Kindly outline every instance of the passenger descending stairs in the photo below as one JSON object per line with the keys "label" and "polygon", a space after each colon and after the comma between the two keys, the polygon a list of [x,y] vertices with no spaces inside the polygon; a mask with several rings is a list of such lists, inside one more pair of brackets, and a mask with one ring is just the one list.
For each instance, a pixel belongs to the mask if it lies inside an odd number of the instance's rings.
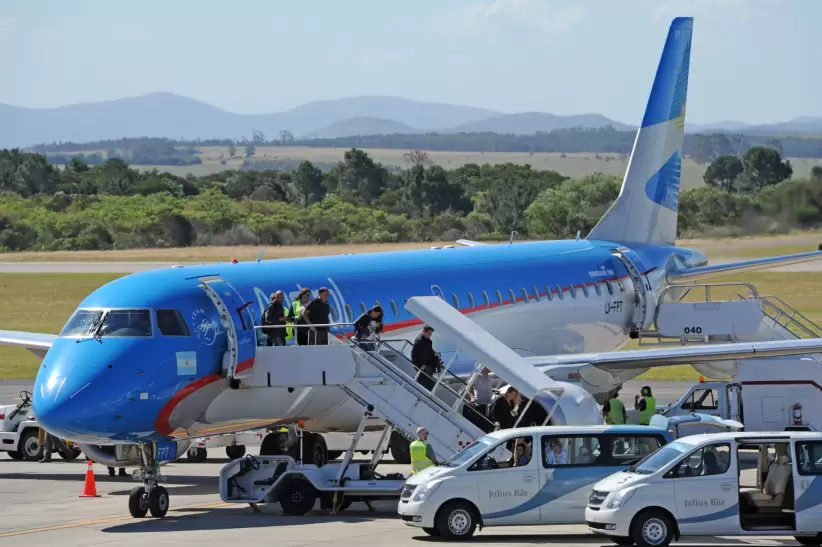
{"label": "passenger descending stairs", "polygon": [[343,385],[342,389],[366,408],[375,416],[382,419],[411,441],[415,440],[417,428],[423,426],[429,431],[427,442],[440,460],[446,459],[483,435],[483,431],[464,416],[461,411],[465,393],[450,391],[452,401],[442,400],[446,392],[440,387],[434,395],[418,383],[411,375],[414,368],[403,356],[392,361],[378,352],[367,352],[355,345],[350,349],[358,371],[353,380]]}

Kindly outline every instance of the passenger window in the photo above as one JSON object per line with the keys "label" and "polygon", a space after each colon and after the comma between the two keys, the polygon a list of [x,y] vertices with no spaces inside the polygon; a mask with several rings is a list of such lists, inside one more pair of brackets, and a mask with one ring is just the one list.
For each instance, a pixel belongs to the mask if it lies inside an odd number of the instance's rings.
{"label": "passenger window", "polygon": [[557,288],[557,293],[560,300],[563,300],[564,298],[564,293],[562,287],[558,283]]}
{"label": "passenger window", "polygon": [[610,282],[612,281],[605,281],[606,288],[609,295],[613,295],[614,292],[612,283]]}
{"label": "passenger window", "polygon": [[337,310],[335,306],[329,306],[330,312],[330,318],[332,323],[337,323],[338,321],[338,315]]}
{"label": "passenger window", "polygon": [[622,293],[626,292],[625,287],[621,279],[617,279],[617,283],[620,291]]}
{"label": "passenger window", "polygon": [[721,475],[728,471],[730,464],[730,444],[725,443],[706,446],[691,453],[682,460],[679,465],[666,475],[667,478],[683,478],[703,476]]}
{"label": "passenger window", "polygon": [[527,290],[524,288],[521,289],[521,290],[523,297],[524,303],[529,303],[529,296]]}
{"label": "passenger window", "polygon": [[596,465],[601,455],[600,440],[597,436],[583,435],[572,437],[560,437],[542,436],[542,462],[544,467],[553,467],[565,465]]}
{"label": "passenger window", "polygon": [[611,465],[633,465],[645,457],[654,452],[662,446],[659,436],[610,436],[611,444]]}
{"label": "passenger window", "polygon": [[361,302],[360,305],[363,315],[365,313],[367,313],[368,309],[364,303],[365,302]]}
{"label": "passenger window", "polygon": [[795,457],[797,472],[801,475],[822,475],[822,441],[798,441],[795,445]]}
{"label": "passenger window", "polygon": [[576,289],[574,285],[570,283],[569,288],[569,292],[572,298],[576,299]]}
{"label": "passenger window", "polygon": [[488,294],[486,291],[482,291],[482,292],[484,303],[486,307],[490,307],[490,299]]}
{"label": "passenger window", "polygon": [[165,336],[181,336],[185,337],[190,336],[190,332],[180,311],[172,309],[162,309],[156,311],[157,323],[159,332]]}
{"label": "passenger window", "polygon": [[499,306],[503,306],[504,305],[504,301],[503,296],[500,290],[496,290],[496,294],[499,304]]}
{"label": "passenger window", "polygon": [[475,308],[476,306],[474,298],[471,292],[469,291],[467,294],[470,308]]}
{"label": "passenger window", "polygon": [[513,289],[511,288],[509,288],[509,295],[511,299],[511,303],[514,304],[516,304],[517,298],[516,300],[516,295]]}
{"label": "passenger window", "polygon": [[594,286],[597,296],[601,296],[602,294],[601,288],[600,286],[600,282],[596,282],[595,284],[594,282]]}
{"label": "passenger window", "polygon": [[552,290],[550,286],[546,286],[546,298],[550,301],[552,301],[553,297]]}
{"label": "passenger window", "polygon": [[454,307],[459,310],[460,309],[459,302],[458,298],[456,294],[452,294],[452,298]]}
{"label": "passenger window", "polygon": [[582,291],[584,296],[587,298],[590,298],[588,286],[586,283],[583,283],[581,287],[582,287]]}
{"label": "passenger window", "polygon": [[533,436],[524,436],[511,439],[496,446],[469,468],[469,471],[499,469],[507,469],[527,466],[532,462],[533,452],[532,446],[533,442]]}
{"label": "passenger window", "polygon": [[353,311],[349,304],[346,303],[344,307],[345,308],[345,312],[347,316],[346,319],[347,322],[354,322]]}
{"label": "passenger window", "polygon": [[716,410],[718,407],[715,390],[711,389],[696,389],[681,406],[682,409],[695,411],[700,410]]}
{"label": "passenger window", "polygon": [[398,317],[399,313],[398,307],[396,303],[393,299],[391,301],[390,299],[390,304],[394,317]]}

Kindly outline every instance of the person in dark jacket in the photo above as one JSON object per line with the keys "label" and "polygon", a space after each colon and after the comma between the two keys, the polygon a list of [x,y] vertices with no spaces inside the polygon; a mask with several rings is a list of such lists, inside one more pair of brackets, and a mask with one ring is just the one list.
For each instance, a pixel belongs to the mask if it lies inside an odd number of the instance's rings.
{"label": "person in dark jacket", "polygon": [[376,305],[362,315],[355,321],[354,326],[355,332],[353,338],[365,351],[374,351],[376,348],[375,340],[377,335],[383,333],[383,311],[380,305]]}
{"label": "person in dark jacket", "polygon": [[516,404],[516,400],[519,392],[513,387],[509,386],[506,391],[493,402],[489,411],[489,416],[492,421],[498,423],[500,429],[504,429],[513,428],[516,420],[515,417],[517,409]]}
{"label": "person in dark jacket", "polygon": [[[263,315],[262,325],[270,328],[265,328],[267,336],[267,346],[284,346],[286,341],[286,333],[285,329],[286,321],[285,311],[283,303],[284,297],[283,291],[278,291],[271,295],[271,299]],[[276,328],[271,328],[271,326],[276,326]]]}
{"label": "person in dark jacket", "polygon": [[308,345],[328,345],[328,339],[330,319],[330,304],[328,303],[330,292],[328,288],[322,287],[318,290],[318,296],[302,309],[301,316],[308,326],[309,324]]}
{"label": "person in dark jacket", "polygon": [[417,379],[421,386],[431,391],[436,383],[433,377],[434,374],[442,369],[441,362],[438,354],[434,351],[431,336],[434,331],[433,326],[425,325],[420,334],[416,337],[411,354],[411,359],[414,366],[421,371]]}

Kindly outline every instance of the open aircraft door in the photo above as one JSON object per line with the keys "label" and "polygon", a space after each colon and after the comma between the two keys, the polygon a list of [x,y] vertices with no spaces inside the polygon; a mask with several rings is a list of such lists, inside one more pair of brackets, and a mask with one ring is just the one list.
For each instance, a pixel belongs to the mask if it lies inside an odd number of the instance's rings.
{"label": "open aircraft door", "polygon": [[255,362],[257,342],[255,328],[254,319],[250,311],[253,301],[244,302],[238,292],[226,281],[217,275],[199,278],[203,288],[215,305],[219,313],[222,325],[227,335],[227,351],[223,359],[223,365],[227,377],[240,379],[247,377],[252,373]]}

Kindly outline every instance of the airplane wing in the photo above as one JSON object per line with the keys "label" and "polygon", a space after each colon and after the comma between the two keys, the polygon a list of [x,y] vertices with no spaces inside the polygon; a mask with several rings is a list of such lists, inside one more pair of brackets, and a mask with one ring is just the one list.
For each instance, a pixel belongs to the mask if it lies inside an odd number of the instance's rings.
{"label": "airplane wing", "polygon": [[0,346],[11,346],[24,348],[30,351],[42,359],[53,344],[57,337],[57,335],[52,334],[17,331],[0,330]]}
{"label": "airplane wing", "polygon": [[456,243],[460,245],[471,247],[475,246],[486,245],[486,243],[471,241],[473,240],[462,239],[458,239],[460,240],[456,240]]}
{"label": "airplane wing", "polygon": [[756,259],[744,261],[687,268],[668,271],[666,275],[666,280],[669,284],[693,282],[722,275],[743,273],[778,267],[793,265],[822,259],[822,251],[809,252]]}

